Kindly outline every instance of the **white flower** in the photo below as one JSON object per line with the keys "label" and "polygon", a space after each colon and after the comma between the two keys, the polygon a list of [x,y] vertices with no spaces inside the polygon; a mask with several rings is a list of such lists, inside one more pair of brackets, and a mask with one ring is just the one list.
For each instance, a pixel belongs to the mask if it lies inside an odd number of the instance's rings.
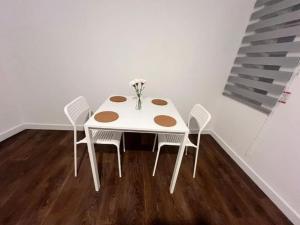
{"label": "white flower", "polygon": [[136,83],[136,79],[135,79],[131,81],[130,80],[129,85],[130,87],[134,86],[137,82]]}
{"label": "white flower", "polygon": [[137,78],[135,79],[136,83],[141,83],[145,84],[146,82],[146,80],[141,78]]}
{"label": "white flower", "polygon": [[142,84],[140,83],[145,84],[146,82],[146,80],[144,79],[138,78],[136,78],[129,82],[129,85],[132,86],[136,84]]}
{"label": "white flower", "polygon": [[145,84],[146,82],[146,80],[144,79],[139,79],[140,83],[141,83]]}

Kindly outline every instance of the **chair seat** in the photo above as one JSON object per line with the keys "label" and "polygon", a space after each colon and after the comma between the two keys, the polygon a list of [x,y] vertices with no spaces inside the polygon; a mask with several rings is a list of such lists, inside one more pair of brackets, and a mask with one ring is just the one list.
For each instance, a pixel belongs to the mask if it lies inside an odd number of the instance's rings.
{"label": "chair seat", "polygon": [[[111,144],[119,147],[122,134],[121,132],[110,131],[98,130],[92,130],[92,133],[93,143],[98,144]],[[87,143],[87,139],[86,137],[81,140],[77,142],[77,144],[86,143]]]}
{"label": "chair seat", "polygon": [[[180,146],[182,142],[183,138],[183,135],[165,134],[158,134],[158,143],[159,147],[163,146],[164,145],[176,146]],[[197,146],[191,142],[189,138],[188,137],[185,141],[185,146],[190,147],[198,148],[197,147]]]}

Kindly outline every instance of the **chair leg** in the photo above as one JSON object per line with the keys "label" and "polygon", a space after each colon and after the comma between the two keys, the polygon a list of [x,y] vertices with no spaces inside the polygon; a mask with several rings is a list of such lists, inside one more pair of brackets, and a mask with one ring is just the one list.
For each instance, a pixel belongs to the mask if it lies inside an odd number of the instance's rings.
{"label": "chair leg", "polygon": [[188,147],[186,145],[185,150],[185,155],[189,154],[188,153]]}
{"label": "chair leg", "polygon": [[195,178],[197,165],[198,154],[199,148],[196,148],[195,160],[194,164],[193,177],[194,178]]}
{"label": "chair leg", "polygon": [[74,143],[74,176],[77,177],[77,145],[78,144]]}
{"label": "chair leg", "polygon": [[123,139],[123,152],[125,152],[125,135],[123,131],[122,135]]}
{"label": "chair leg", "polygon": [[156,151],[155,150],[155,147],[157,138],[157,134],[155,134],[154,142],[152,152]]}
{"label": "chair leg", "polygon": [[120,150],[118,145],[117,147],[117,151],[118,163],[119,177],[122,177],[121,170],[121,165],[120,154]]}
{"label": "chair leg", "polygon": [[155,176],[156,169],[159,156],[160,152],[161,146],[158,146],[158,148],[156,158],[154,167],[152,176]]}

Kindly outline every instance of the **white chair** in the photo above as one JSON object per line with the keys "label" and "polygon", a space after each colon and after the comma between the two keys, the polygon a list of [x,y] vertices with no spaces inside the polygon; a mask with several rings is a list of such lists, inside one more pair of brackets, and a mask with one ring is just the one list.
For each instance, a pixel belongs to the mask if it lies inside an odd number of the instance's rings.
{"label": "white chair", "polygon": [[[192,109],[190,113],[188,122],[188,126],[190,129],[190,122],[193,117],[196,121],[199,128],[198,136],[196,144],[192,143],[188,137],[186,141],[185,139],[185,143],[186,155],[187,153],[187,147],[191,147],[195,149],[196,151],[194,166],[193,174],[193,178],[195,178],[197,162],[199,148],[200,144],[200,140],[201,134],[203,130],[209,121],[210,121],[211,117],[210,113],[202,106],[200,104],[196,104]],[[158,149],[157,153],[154,167],[152,176],[153,175],[154,177],[156,169],[159,156],[161,147],[165,145],[174,146],[180,146],[183,138],[182,135],[166,134],[158,134]],[[155,142],[154,143],[153,152],[155,146]],[[157,139],[155,136],[155,141]]]}
{"label": "white chair", "polygon": [[[77,175],[77,144],[86,144],[87,142],[86,137],[78,141],[77,138],[77,130],[78,120],[85,121],[90,117],[92,113],[88,104],[84,97],[80,96],[69,103],[64,107],[64,111],[66,115],[73,127],[74,131],[74,162],[75,178]],[[92,140],[94,144],[106,144],[115,145],[117,148],[118,165],[119,171],[119,175],[121,178],[121,173],[120,150],[120,142],[122,133],[118,132],[98,130],[92,130]]]}

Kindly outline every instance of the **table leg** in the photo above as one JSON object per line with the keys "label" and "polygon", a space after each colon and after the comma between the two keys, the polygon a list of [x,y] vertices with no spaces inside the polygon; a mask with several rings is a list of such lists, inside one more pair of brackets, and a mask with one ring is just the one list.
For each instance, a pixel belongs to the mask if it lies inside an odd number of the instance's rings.
{"label": "table leg", "polygon": [[175,187],[178,175],[182,160],[184,154],[185,146],[185,141],[187,137],[188,139],[188,133],[185,133],[184,136],[183,140],[180,146],[177,157],[175,167],[173,173],[171,182],[170,187],[170,193],[173,194]]}
{"label": "table leg", "polygon": [[87,142],[88,152],[91,166],[92,172],[95,188],[96,191],[99,191],[100,187],[100,184],[98,170],[96,157],[95,153],[94,144],[92,141],[92,133],[90,129],[86,126],[85,127],[85,131]]}

